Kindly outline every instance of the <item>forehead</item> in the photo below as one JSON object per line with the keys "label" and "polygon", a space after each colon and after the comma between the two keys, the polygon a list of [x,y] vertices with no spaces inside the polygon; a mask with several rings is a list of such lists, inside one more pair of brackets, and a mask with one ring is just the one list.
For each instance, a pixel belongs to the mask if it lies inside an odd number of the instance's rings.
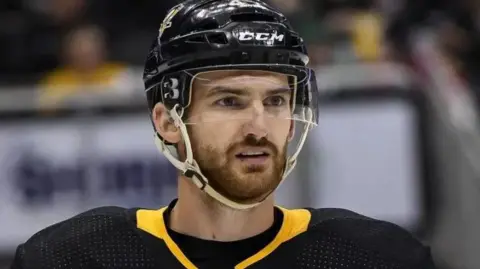
{"label": "forehead", "polygon": [[193,81],[193,86],[196,90],[201,89],[207,89],[220,86],[246,89],[253,88],[257,90],[264,89],[269,89],[283,87],[288,87],[289,83],[289,75],[276,72],[257,70],[217,70],[213,71],[208,71],[196,75]]}

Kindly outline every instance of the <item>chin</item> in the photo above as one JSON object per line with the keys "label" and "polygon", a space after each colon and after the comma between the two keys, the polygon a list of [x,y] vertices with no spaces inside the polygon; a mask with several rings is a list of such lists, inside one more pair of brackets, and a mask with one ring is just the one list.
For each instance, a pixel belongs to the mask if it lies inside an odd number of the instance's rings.
{"label": "chin", "polygon": [[261,201],[265,196],[269,194],[272,189],[275,188],[280,179],[276,178],[276,174],[272,165],[244,164],[235,163],[232,165],[228,165],[224,166],[223,170],[211,178],[211,185],[228,198],[239,203],[248,203]]}
{"label": "chin", "polygon": [[243,186],[244,189],[247,190],[253,191],[255,189],[264,189],[266,185],[267,186],[271,186],[275,180],[272,177],[272,173],[266,172],[268,171],[265,171],[261,172],[256,172],[242,173],[241,175],[237,175],[236,179],[238,187],[239,186]]}
{"label": "chin", "polygon": [[271,171],[269,171],[268,167],[267,167],[263,165],[247,165],[243,168],[243,172],[247,174],[254,174],[258,175],[262,174],[266,174]]}
{"label": "chin", "polygon": [[245,163],[243,162],[238,165],[236,165],[232,167],[236,174],[241,175],[250,174],[254,173],[255,174],[262,174],[271,173],[272,168],[273,168],[271,164],[267,163],[257,164]]}

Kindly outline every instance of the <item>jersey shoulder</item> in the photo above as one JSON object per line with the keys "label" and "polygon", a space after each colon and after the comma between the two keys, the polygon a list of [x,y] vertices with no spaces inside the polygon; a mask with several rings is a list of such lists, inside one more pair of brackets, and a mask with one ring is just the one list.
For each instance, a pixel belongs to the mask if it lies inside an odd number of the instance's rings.
{"label": "jersey shoulder", "polygon": [[[101,207],[84,212],[73,217],[48,227],[38,232],[18,247],[12,268],[47,268],[51,269],[58,268],[136,268],[129,263],[150,263],[146,250],[136,228],[136,209],[129,209],[118,207]],[[118,265],[102,266],[97,265],[105,261],[115,261]],[[114,255],[115,259],[108,259]]]}
{"label": "jersey shoulder", "polygon": [[319,259],[333,259],[330,262],[340,259],[340,261],[358,263],[358,262],[369,263],[372,267],[387,268],[432,269],[434,267],[429,248],[405,229],[395,224],[389,222],[368,217],[349,210],[336,208],[325,208],[321,209],[307,209],[311,215],[310,220],[306,234],[307,242],[306,240],[304,255],[308,255],[312,253],[322,253],[325,249],[330,250],[329,255],[320,255]]}

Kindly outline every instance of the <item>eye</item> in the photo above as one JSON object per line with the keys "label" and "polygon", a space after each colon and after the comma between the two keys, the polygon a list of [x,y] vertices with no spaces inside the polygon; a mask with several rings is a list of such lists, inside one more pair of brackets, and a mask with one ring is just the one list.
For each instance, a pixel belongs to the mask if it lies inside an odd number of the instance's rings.
{"label": "eye", "polygon": [[237,107],[241,105],[241,101],[238,98],[234,97],[225,97],[215,102],[216,105],[227,107]]}
{"label": "eye", "polygon": [[265,105],[274,106],[281,106],[285,104],[286,103],[286,99],[282,96],[278,95],[274,96],[271,96],[266,99],[265,100]]}

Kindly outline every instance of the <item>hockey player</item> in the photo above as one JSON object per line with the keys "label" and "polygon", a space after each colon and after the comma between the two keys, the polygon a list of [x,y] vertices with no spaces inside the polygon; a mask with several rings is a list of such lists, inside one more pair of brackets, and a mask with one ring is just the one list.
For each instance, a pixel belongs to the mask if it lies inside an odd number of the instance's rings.
{"label": "hockey player", "polygon": [[42,230],[18,247],[12,269],[58,269],[62,268],[115,269],[247,268],[304,269],[311,268],[348,269],[434,269],[429,250],[407,232],[394,224],[369,218],[344,209],[286,209],[275,205],[273,192],[295,166],[297,156],[309,132],[317,123],[317,91],[315,73],[307,67],[308,57],[302,38],[293,30],[283,15],[259,0],[188,0],[171,9],[163,21],[146,61],[144,81],[157,147],[178,170],[178,198],[162,209],[127,209],[115,207],[96,208]]}

